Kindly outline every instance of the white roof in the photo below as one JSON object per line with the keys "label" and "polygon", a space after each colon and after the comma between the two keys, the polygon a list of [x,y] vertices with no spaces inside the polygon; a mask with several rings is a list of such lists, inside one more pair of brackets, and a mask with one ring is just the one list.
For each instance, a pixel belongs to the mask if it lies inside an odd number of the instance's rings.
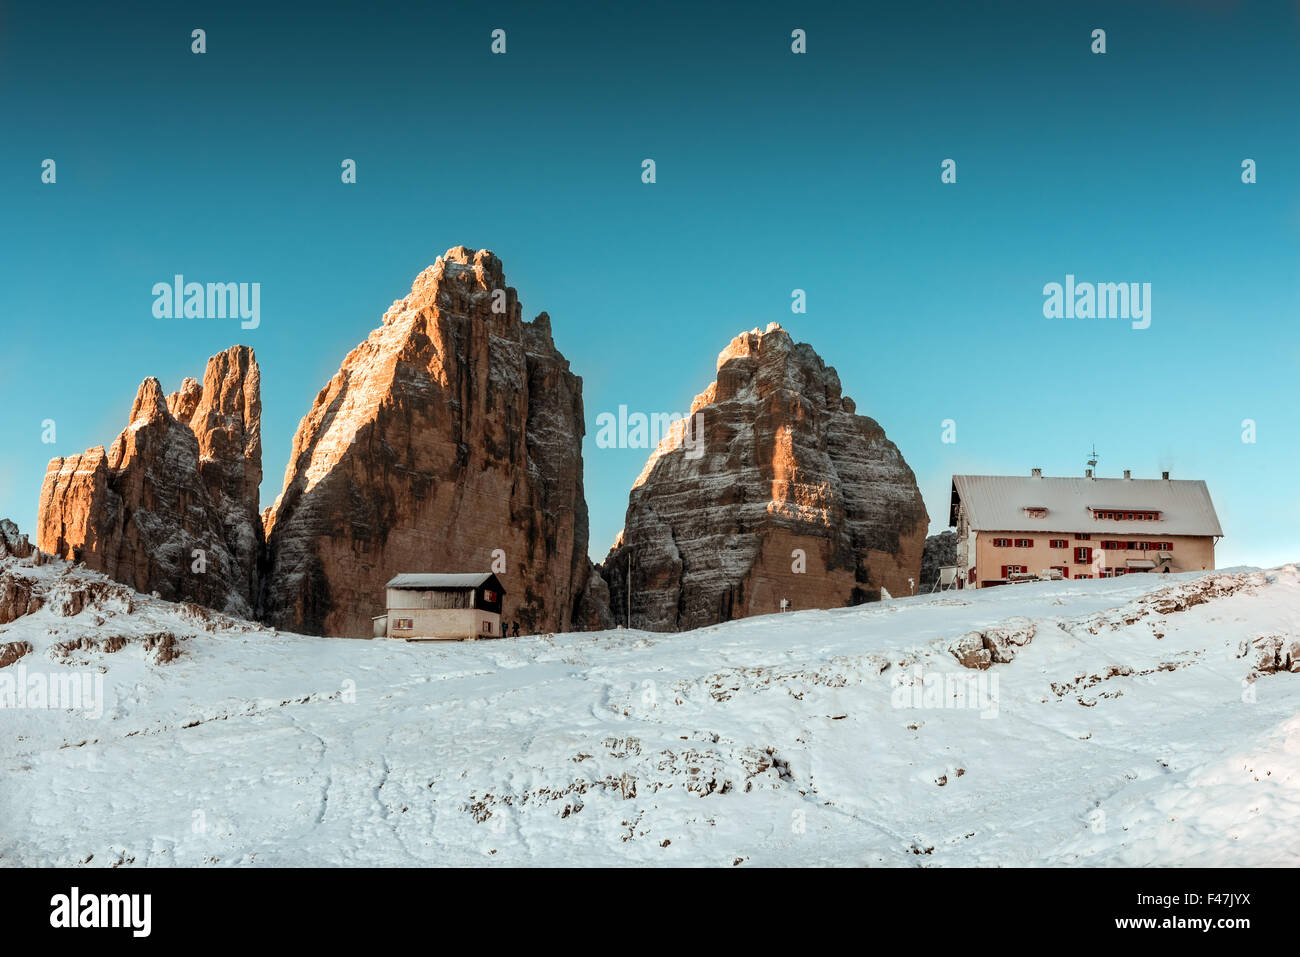
{"label": "white roof", "polygon": [[[1124,479],[1053,477],[954,475],[949,525],[956,525],[958,500],[965,504],[971,529],[983,531],[1088,532],[1105,534],[1186,535],[1222,536],[1223,532],[1204,480]],[[1160,519],[1155,521],[1094,519],[1089,509],[1124,511],[1160,511]],[[1028,518],[1025,508],[1047,508],[1043,518]]]}
{"label": "white roof", "polygon": [[477,588],[496,576],[490,573],[433,574],[417,573],[405,573],[397,575],[387,583],[387,588],[404,589],[446,589],[451,590]]}

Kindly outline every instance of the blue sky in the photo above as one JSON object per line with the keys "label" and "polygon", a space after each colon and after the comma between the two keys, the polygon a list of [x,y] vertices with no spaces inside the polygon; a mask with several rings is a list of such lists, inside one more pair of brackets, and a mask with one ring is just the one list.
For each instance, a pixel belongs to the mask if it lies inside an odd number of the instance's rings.
{"label": "blue sky", "polygon": [[[737,332],[777,320],[834,365],[860,411],[879,420],[915,470],[936,530],[944,526],[953,472],[1079,474],[1095,441],[1102,473],[1206,479],[1226,530],[1219,565],[1300,559],[1296,415],[1300,135],[1292,104],[1300,87],[1300,13],[1294,3],[899,4],[887,9],[795,3],[707,9],[692,5],[316,4],[300,13],[274,14],[261,4],[8,4],[0,13],[0,183],[4,189],[0,253],[0,512],[32,530],[46,461],[113,440],[143,376],[156,375],[168,391],[237,341],[254,346],[263,374],[264,506],[278,494],[294,430],[319,389],[422,268],[453,244],[496,250],[529,318],[548,310],[558,346],[584,381],[588,436],[584,450],[594,558],[604,557],[647,452],[596,448],[596,415],[618,409],[679,412],[712,380],[716,355]],[[155,320],[150,289],[178,272],[201,281],[261,282],[261,327],[245,332],[232,320]],[[1137,332],[1120,320],[1045,320],[1042,287],[1070,273],[1082,280],[1152,283],[1152,327]],[[507,55],[490,55],[490,31],[507,30]],[[807,290],[808,313],[790,314],[791,289]],[[789,52],[794,27],[808,31],[807,55]],[[358,161],[358,183],[340,184],[342,159]],[[957,160],[958,183],[940,184],[942,159]],[[207,30],[207,54],[189,52],[194,27]],[[1090,32],[1107,30],[1107,54],[1090,53]],[[57,160],[57,184],[40,183],[44,158]],[[1258,183],[1240,182],[1245,157],[1258,162]],[[645,157],[658,163],[654,186],[639,178]],[[957,421],[957,443],[941,442],[943,419]],[[42,420],[56,421],[57,442],[42,443]],[[1245,418],[1256,420],[1257,442],[1240,441]]]}

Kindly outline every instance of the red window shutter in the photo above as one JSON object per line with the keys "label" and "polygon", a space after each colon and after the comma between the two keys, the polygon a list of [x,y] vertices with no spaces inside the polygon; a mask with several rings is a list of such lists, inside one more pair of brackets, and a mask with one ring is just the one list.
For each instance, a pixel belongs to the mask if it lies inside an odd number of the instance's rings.
{"label": "red window shutter", "polygon": [[1004,578],[1008,577],[1008,565],[1001,565],[1001,577]]}

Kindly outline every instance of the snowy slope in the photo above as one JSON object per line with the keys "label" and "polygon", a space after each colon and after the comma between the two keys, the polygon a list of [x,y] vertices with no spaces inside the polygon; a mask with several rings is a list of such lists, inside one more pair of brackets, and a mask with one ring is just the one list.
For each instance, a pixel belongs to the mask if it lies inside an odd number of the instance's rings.
{"label": "snowy slope", "polygon": [[[0,572],[32,581],[45,606],[0,628],[0,641],[32,645],[3,675],[102,674],[103,714],[33,707],[0,709],[0,863],[9,865],[604,864],[725,865],[1300,864],[1300,675],[1285,671],[1300,615],[1298,569],[1041,583],[755,618],[674,635],[616,631],[436,645],[295,636],[142,596],[60,563],[36,568],[8,559]],[[963,668],[948,648],[974,630],[958,651],[986,646],[996,661],[986,671]],[[958,682],[973,694],[954,702]]]}

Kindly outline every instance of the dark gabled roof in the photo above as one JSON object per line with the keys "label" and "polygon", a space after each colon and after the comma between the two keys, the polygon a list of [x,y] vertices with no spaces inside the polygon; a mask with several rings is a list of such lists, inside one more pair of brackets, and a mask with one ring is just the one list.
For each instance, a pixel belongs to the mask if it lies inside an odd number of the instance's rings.
{"label": "dark gabled roof", "polygon": [[490,573],[481,573],[431,574],[427,573],[405,573],[397,575],[387,583],[387,588],[411,590],[463,590],[476,589],[490,582],[494,583],[494,590],[504,593],[504,589],[495,575]]}

